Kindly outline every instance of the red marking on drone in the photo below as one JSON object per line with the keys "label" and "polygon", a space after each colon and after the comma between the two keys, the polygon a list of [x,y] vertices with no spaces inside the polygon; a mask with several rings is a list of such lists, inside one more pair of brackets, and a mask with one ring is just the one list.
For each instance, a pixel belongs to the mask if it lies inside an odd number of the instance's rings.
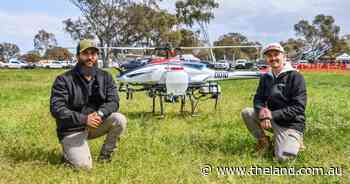
{"label": "red marking on drone", "polygon": [[184,70],[184,67],[180,66],[178,67],[166,67],[167,70],[174,71],[179,71]]}

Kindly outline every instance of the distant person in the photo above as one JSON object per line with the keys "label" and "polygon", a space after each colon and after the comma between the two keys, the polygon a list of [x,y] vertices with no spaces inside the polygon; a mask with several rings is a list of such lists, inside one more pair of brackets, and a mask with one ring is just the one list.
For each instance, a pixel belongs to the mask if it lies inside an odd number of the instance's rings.
{"label": "distant person", "polygon": [[57,77],[52,87],[50,103],[50,110],[53,116],[56,120],[58,137],[63,149],[63,158],[65,162],[76,168],[81,168],[92,169],[92,158],[87,140],[96,138],[101,136],[107,134],[106,138],[99,154],[99,160],[104,161],[110,161],[119,139],[122,134],[126,129],[127,121],[124,115],[118,112],[119,106],[119,100],[115,83],[112,77],[108,72],[98,69],[97,65],[98,53],[99,51],[92,40],[83,40],[78,43],[76,55],[78,62],[74,68]]}
{"label": "distant person", "polygon": [[261,77],[254,99],[254,108],[245,108],[242,112],[242,117],[249,131],[257,140],[256,152],[261,153],[265,152],[271,148],[272,144],[269,137],[265,134],[265,130],[273,130],[274,154],[279,161],[285,161],[296,157],[300,149],[303,148],[303,135],[305,127],[305,110],[307,99],[305,81],[302,75],[292,67],[290,63],[286,62],[285,52],[282,46],[278,43],[272,43],[264,47],[262,51],[267,63],[271,68],[271,72],[266,73]]}

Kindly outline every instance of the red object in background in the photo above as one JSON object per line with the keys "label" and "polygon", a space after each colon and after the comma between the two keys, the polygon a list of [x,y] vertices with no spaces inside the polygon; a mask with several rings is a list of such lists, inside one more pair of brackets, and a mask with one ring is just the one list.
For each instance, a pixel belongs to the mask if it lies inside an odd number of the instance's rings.
{"label": "red object in background", "polygon": [[176,51],[174,50],[170,50],[169,52],[171,56],[172,56],[176,55]]}
{"label": "red object in background", "polygon": [[[350,64],[345,64],[335,63],[331,64],[327,63],[320,63],[316,64],[292,64],[293,68],[303,72],[338,72],[343,72],[350,71]],[[269,68],[264,68],[259,71],[263,74],[268,72],[269,70]]]}
{"label": "red object in background", "polygon": [[331,63],[320,63],[316,64],[298,64],[294,65],[298,70],[303,71],[316,71],[321,72],[338,71],[345,71],[349,69],[346,64],[335,63],[329,64]]}

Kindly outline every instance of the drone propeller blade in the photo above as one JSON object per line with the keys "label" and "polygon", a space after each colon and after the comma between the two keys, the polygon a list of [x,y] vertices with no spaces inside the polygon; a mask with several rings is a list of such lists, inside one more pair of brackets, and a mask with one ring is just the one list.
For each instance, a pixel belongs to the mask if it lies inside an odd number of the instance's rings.
{"label": "drone propeller blade", "polygon": [[107,49],[122,50],[153,50],[157,48],[154,47],[97,47],[100,49]]}
{"label": "drone propeller blade", "polygon": [[179,48],[185,50],[198,49],[213,49],[228,48],[260,48],[263,46],[259,45],[238,45],[234,46],[210,46],[194,47],[181,47]]}

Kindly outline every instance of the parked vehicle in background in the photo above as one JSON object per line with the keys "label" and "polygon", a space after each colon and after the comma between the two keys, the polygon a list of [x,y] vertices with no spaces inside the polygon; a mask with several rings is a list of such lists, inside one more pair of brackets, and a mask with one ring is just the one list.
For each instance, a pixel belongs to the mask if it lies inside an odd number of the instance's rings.
{"label": "parked vehicle in background", "polygon": [[65,66],[62,62],[58,61],[53,61],[49,63],[45,66],[45,68],[56,69],[60,69],[65,67]]}
{"label": "parked vehicle in background", "polygon": [[183,55],[179,55],[175,57],[183,61],[192,62],[200,62],[201,60],[193,55],[191,54],[181,54]]}
{"label": "parked vehicle in background", "polygon": [[139,59],[130,61],[126,63],[120,65],[120,67],[122,70],[126,70],[127,71],[132,70],[136,68],[141,67],[149,63],[152,60],[149,58],[145,59]]}
{"label": "parked vehicle in background", "polygon": [[114,61],[110,64],[111,65],[108,67],[112,68],[119,68],[120,66],[118,62]]}
{"label": "parked vehicle in background", "polygon": [[228,61],[224,60],[218,60],[218,61],[214,63],[214,68],[217,69],[224,70],[228,70],[230,69],[230,65]]}
{"label": "parked vehicle in background", "polygon": [[64,69],[65,68],[73,68],[75,66],[76,62],[74,61],[58,61],[62,63]]}
{"label": "parked vehicle in background", "polygon": [[200,62],[204,64],[209,68],[214,69],[215,68],[213,63],[211,62],[213,61],[202,61]]}
{"label": "parked vehicle in background", "polygon": [[98,61],[97,59],[97,67],[99,68],[103,68],[103,60],[99,59]]}
{"label": "parked vehicle in background", "polygon": [[37,68],[42,68],[43,66],[41,65],[44,65],[38,62],[33,64],[35,65],[34,66]]}
{"label": "parked vehicle in background", "polygon": [[252,61],[248,61],[246,64],[245,69],[257,69],[256,63]]}
{"label": "parked vehicle in background", "polygon": [[62,64],[63,68],[69,68],[68,61],[58,61]]}
{"label": "parked vehicle in background", "polygon": [[55,60],[40,60],[39,62],[35,63],[36,67],[43,68],[49,68],[50,63],[51,63]]}
{"label": "parked vehicle in background", "polygon": [[245,59],[237,59],[235,62],[235,69],[246,69],[247,68],[246,64],[247,66],[248,61]]}
{"label": "parked vehicle in background", "polygon": [[3,68],[4,66],[4,62],[0,61],[0,68]]}
{"label": "parked vehicle in background", "polygon": [[69,68],[73,68],[77,63],[77,61],[73,60],[69,61],[68,62],[68,66]]}
{"label": "parked vehicle in background", "polygon": [[33,69],[36,68],[36,65],[33,63],[25,63],[28,65],[23,68],[29,69]]}
{"label": "parked vehicle in background", "polygon": [[256,65],[258,69],[264,69],[268,67],[268,66],[265,60],[264,59],[261,59],[257,60],[257,61]]}
{"label": "parked vehicle in background", "polygon": [[10,59],[8,63],[4,63],[4,68],[18,68],[16,69],[23,68],[28,68],[29,66],[29,64],[19,60],[15,59]]}
{"label": "parked vehicle in background", "polygon": [[74,66],[76,62],[74,61],[64,61],[48,60],[42,60],[36,63],[35,64],[36,67],[42,68],[53,69],[70,68],[74,67]]}
{"label": "parked vehicle in background", "polygon": [[299,62],[298,60],[296,64],[309,64],[309,61],[307,60],[299,60]]}

